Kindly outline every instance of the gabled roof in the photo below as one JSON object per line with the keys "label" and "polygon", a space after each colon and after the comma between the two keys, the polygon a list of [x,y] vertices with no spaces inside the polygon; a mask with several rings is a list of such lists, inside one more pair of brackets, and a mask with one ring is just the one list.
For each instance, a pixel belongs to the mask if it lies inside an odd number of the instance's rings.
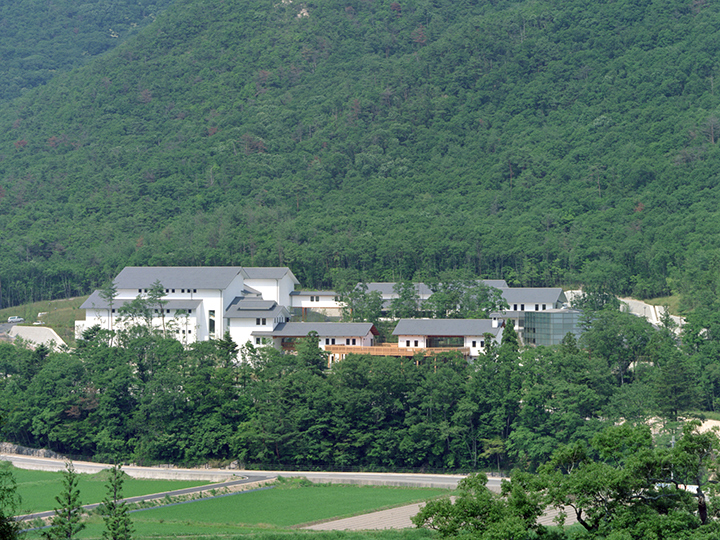
{"label": "gabled roof", "polygon": [[295,290],[290,293],[291,296],[334,296],[332,297],[339,296],[337,292],[332,290],[318,291]]}
{"label": "gabled roof", "polygon": [[501,290],[503,298],[510,304],[517,303],[544,303],[567,302],[562,288],[506,288]]}
{"label": "gabled roof", "polygon": [[[396,283],[392,282],[373,282],[366,284],[369,291],[378,291],[382,294],[384,298],[397,295],[394,289]],[[434,293],[425,283],[414,283],[417,294],[421,297],[428,297]],[[505,280],[478,280],[478,281],[489,287],[501,289],[507,288],[507,284]]]}
{"label": "gabled roof", "polygon": [[304,337],[312,331],[317,332],[320,337],[350,337],[354,336],[363,337],[371,333],[374,335],[379,335],[378,331],[372,323],[316,323],[308,322],[306,323],[280,323],[273,331],[268,334],[274,337]]}
{"label": "gabled roof", "polygon": [[488,319],[400,319],[392,335],[442,336],[447,337],[480,336],[486,333],[497,335],[501,328],[492,328],[492,321]]}
{"label": "gabled roof", "polygon": [[[197,309],[201,304],[202,300],[184,299],[163,299],[165,308],[174,310],[185,309]],[[100,296],[100,291],[95,290],[80,307],[80,309],[107,309],[110,307],[108,302]],[[118,309],[122,307],[133,300],[125,298],[115,298],[113,302],[113,309]],[[156,307],[151,305],[150,308],[153,309]]]}
{"label": "gabled roof", "polygon": [[[366,283],[368,292],[374,291],[378,291],[385,297],[397,294],[394,289],[396,282],[372,282],[370,283]],[[418,296],[428,296],[432,294],[432,290],[423,283],[414,283]]]}
{"label": "gabled roof", "polygon": [[289,316],[287,309],[279,305],[274,301],[266,301],[261,299],[251,298],[236,297],[227,308],[225,312],[225,317],[230,318],[274,318],[278,316]]}
{"label": "gabled roof", "polygon": [[115,286],[119,289],[131,289],[150,288],[155,281],[159,281],[165,288],[225,289],[239,274],[246,278],[247,276],[242,267],[125,267],[115,279]]}
{"label": "gabled roof", "polygon": [[243,267],[247,275],[247,279],[268,279],[279,280],[289,274],[294,284],[299,284],[299,282],[288,267]]}

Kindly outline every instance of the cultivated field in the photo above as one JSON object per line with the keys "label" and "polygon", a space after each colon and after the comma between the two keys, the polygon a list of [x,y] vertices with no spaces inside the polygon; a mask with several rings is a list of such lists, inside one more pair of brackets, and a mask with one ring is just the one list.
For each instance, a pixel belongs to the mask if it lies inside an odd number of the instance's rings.
{"label": "cultivated field", "polygon": [[[57,503],[55,499],[62,489],[62,473],[19,469],[12,466],[11,471],[17,482],[18,492],[22,498],[20,513],[26,514],[49,510],[53,510]],[[200,481],[178,481],[137,479],[126,477],[123,487],[123,495],[127,497],[164,492],[172,490],[205,485],[209,483]],[[85,474],[79,474],[79,484],[81,500],[84,504],[100,503],[106,494],[107,472],[104,471],[93,475]]]}
{"label": "cultivated field", "polygon": [[[315,522],[362,514],[381,509],[425,500],[447,494],[446,489],[401,488],[346,485],[310,485],[306,482],[283,482],[276,488],[241,493],[134,512],[131,515],[136,531],[136,538],[216,537],[247,536],[271,538],[314,535],[322,537],[331,534],[332,538],[365,538],[381,536],[388,539],[410,538],[415,539],[425,537],[428,532],[416,531],[365,534],[361,533],[319,533],[308,531],[297,531],[297,527]],[[101,517],[93,514],[87,521],[87,527],[78,538],[101,538],[104,527]],[[26,538],[39,538],[39,532],[27,533]],[[83,497],[83,502],[91,502],[90,497]]]}

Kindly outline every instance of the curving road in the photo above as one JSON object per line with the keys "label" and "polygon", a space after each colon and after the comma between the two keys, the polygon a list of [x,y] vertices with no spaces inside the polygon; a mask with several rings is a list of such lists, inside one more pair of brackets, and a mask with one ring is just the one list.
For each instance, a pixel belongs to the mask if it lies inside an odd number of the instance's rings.
{"label": "curving road", "polygon": [[[221,469],[191,469],[156,467],[123,466],[123,471],[132,477],[141,478],[188,480],[196,480],[214,482],[221,482],[231,479],[247,478],[249,482],[265,480],[279,476],[290,477],[305,477],[315,483],[337,483],[410,487],[426,487],[454,489],[465,475],[451,475],[404,473],[367,473],[288,471],[252,471]],[[12,462],[18,468],[52,471],[59,471],[65,468],[64,461],[50,458],[40,458],[10,454],[0,454],[0,459]],[[82,473],[96,473],[113,465],[78,461],[73,461],[75,471]],[[488,488],[499,492],[501,478],[492,476],[488,482]]]}

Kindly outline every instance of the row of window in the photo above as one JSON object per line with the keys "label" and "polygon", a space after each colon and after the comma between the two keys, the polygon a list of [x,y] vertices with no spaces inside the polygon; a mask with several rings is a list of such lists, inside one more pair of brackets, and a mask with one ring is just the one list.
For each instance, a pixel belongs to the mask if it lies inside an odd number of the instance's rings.
{"label": "row of window", "polygon": [[[188,313],[186,314],[190,314],[192,313],[192,309],[191,309],[184,310]],[[165,311],[168,315],[171,311],[170,309],[166,309]],[[110,312],[115,313],[116,311],[117,310],[113,308]],[[159,311],[158,309],[154,309],[154,313],[159,313]]]}
{"label": "row of window", "polygon": [[[413,346],[417,348],[419,346],[419,342],[418,340],[414,340],[414,344]],[[410,348],[410,346],[411,340],[406,340],[406,348]],[[477,347],[477,341],[473,340],[472,343],[472,347],[475,348]],[[480,340],[480,348],[484,347],[484,340]]]}
{"label": "row of window", "polygon": [[[189,287],[188,289],[181,289],[181,293],[196,293],[198,289],[192,289],[192,291]],[[173,292],[171,293],[176,293],[176,289],[172,288],[174,289],[165,289],[165,293],[167,294]],[[143,289],[139,288],[137,293],[148,293],[148,289]]]}
{"label": "row of window", "polygon": [[266,318],[256,318],[256,325],[266,325]]}
{"label": "row of window", "polygon": [[[540,305],[541,304],[536,304],[535,303],[534,308],[535,311],[539,311]],[[513,311],[518,311],[518,304],[513,304]],[[525,304],[520,304],[520,311],[525,311]],[[546,304],[542,304],[542,310],[546,310],[547,306]]]}
{"label": "row of window", "polygon": [[[178,334],[182,333],[184,336],[186,333],[186,331],[184,330],[180,331],[182,330],[177,329],[176,332],[176,334]],[[187,334],[189,335],[191,334],[191,330],[187,330]]]}
{"label": "row of window", "polygon": [[[356,345],[357,343],[357,339],[355,338],[346,338],[346,345]],[[325,338],[325,344],[328,345],[335,345],[336,343],[336,339],[334,338]]]}

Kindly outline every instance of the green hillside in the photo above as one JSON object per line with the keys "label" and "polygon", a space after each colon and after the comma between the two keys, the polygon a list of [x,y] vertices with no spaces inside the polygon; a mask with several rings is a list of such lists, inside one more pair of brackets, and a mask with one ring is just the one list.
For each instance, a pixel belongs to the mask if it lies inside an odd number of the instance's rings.
{"label": "green hillside", "polygon": [[7,0],[0,5],[0,102],[17,97],[27,90],[46,83],[58,72],[82,65],[92,58],[109,50],[154,19],[157,13],[170,4],[172,0],[85,0],[55,0],[51,2],[40,0]]}
{"label": "green hillside", "polygon": [[0,226],[6,233],[0,246],[3,305],[85,292],[127,264],[289,265],[306,287],[327,287],[339,278],[393,280],[460,267],[521,286],[581,282],[644,298],[685,291],[709,271],[718,242],[718,180],[720,7],[690,0],[434,2],[179,0],[136,36],[82,68],[60,76],[0,109]]}

